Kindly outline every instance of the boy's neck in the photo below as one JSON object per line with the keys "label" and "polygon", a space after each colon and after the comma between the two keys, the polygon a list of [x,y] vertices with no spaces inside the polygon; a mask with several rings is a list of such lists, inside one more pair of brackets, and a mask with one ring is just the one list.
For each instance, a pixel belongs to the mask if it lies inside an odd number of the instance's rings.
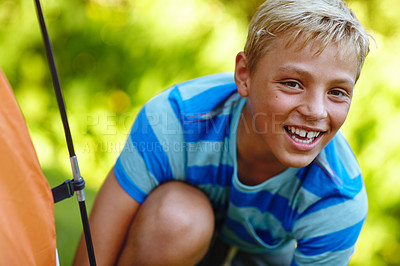
{"label": "boy's neck", "polygon": [[241,182],[246,185],[257,185],[273,177],[287,169],[288,167],[282,164],[268,149],[260,137],[253,129],[249,117],[248,110],[246,110],[246,106],[244,106],[237,130],[237,154],[238,176]]}
{"label": "boy's neck", "polygon": [[270,163],[254,159],[250,156],[243,154],[238,150],[237,153],[238,177],[241,182],[246,185],[252,186],[257,185],[264,182],[269,179],[272,178],[287,169],[287,167],[282,165],[277,165],[274,163]]}

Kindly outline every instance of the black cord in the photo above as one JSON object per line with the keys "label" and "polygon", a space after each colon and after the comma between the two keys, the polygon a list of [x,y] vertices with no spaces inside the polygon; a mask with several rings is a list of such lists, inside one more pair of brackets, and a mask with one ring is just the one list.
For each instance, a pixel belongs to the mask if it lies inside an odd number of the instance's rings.
{"label": "black cord", "polygon": [[61,116],[65,134],[67,144],[70,156],[71,157],[75,156],[75,152],[71,135],[64,102],[59,80],[52,49],[49,37],[45,23],[44,18],[39,0],[35,0],[38,17],[42,34],[47,56],[48,62],[52,76],[53,84]]}
{"label": "black cord", "polygon": [[94,252],[89,223],[87,216],[86,206],[84,201],[80,201],[82,202],[79,202],[80,211],[82,215],[81,215],[83,227],[85,229],[86,227],[86,230],[84,230],[85,239],[87,248],[88,256],[90,264],[92,266],[96,265],[95,255]]}
{"label": "black cord", "polygon": [[[53,53],[48,33],[46,27],[42,10],[39,0],[35,0],[36,8],[46,51],[48,61],[51,73],[54,88],[64,128],[65,135],[68,148],[71,160],[74,157],[77,164],[72,138],[71,135],[65,107],[62,93],[57,72]],[[86,210],[85,199],[79,200],[79,204],[85,239],[89,260],[91,266],[95,266],[96,262],[94,252],[90,230],[87,212]],[[74,175],[78,180],[83,178],[82,177]],[[74,174],[78,168],[76,164],[76,169],[73,169]],[[84,195],[83,188],[82,189],[82,195]]]}

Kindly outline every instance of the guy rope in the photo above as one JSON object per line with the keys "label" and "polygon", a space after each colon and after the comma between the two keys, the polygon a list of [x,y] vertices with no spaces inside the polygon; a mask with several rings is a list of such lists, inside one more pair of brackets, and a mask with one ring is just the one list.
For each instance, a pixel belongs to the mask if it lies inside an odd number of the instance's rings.
{"label": "guy rope", "polygon": [[36,9],[46,51],[48,62],[50,69],[54,88],[63,125],[67,144],[69,152],[72,171],[73,175],[73,179],[65,181],[64,183],[52,189],[54,200],[55,203],[70,197],[76,192],[79,204],[85,239],[90,265],[96,265],[96,263],[90,230],[87,212],[85,202],[85,196],[84,191],[85,183],[80,173],[76,154],[74,148],[64,102],[57,71],[51,45],[50,40],[45,23],[41,6],[39,0],[35,0]]}

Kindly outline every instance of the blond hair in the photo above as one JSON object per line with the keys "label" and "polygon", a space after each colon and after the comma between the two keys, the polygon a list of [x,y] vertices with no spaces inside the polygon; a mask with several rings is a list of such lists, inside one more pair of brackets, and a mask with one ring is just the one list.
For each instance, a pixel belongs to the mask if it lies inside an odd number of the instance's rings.
{"label": "blond hair", "polygon": [[300,38],[300,48],[305,47],[309,42],[317,43],[321,46],[316,53],[321,53],[330,44],[337,44],[341,50],[354,53],[357,60],[357,78],[359,77],[362,66],[369,51],[370,36],[364,29],[352,10],[350,10],[345,2],[341,0],[266,0],[259,8],[253,17],[249,27],[248,35],[245,50],[248,60],[248,66],[251,73],[254,70],[258,61],[271,47],[273,40],[284,35],[287,39],[286,46],[289,46]]}

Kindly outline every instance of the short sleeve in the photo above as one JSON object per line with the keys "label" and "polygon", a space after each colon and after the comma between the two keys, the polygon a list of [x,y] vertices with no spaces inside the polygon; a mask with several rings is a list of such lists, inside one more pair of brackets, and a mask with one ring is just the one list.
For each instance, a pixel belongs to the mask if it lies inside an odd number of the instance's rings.
{"label": "short sleeve", "polygon": [[185,154],[184,137],[181,123],[179,119],[179,108],[173,96],[174,88],[170,88],[152,99],[145,105],[139,113],[132,127],[123,149],[115,165],[114,170],[118,181],[127,193],[140,203],[142,203],[148,194],[158,185],[171,180],[185,180]]}

